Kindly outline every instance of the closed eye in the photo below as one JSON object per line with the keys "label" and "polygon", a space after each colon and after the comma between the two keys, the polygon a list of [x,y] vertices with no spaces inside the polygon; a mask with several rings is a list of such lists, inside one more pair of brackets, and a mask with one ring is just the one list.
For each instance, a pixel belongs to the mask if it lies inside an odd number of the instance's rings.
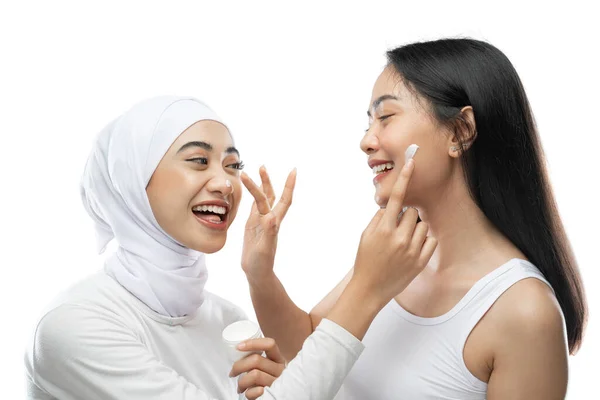
{"label": "closed eye", "polygon": [[204,157],[197,157],[195,158],[188,159],[185,161],[194,162],[203,165],[207,165],[208,163],[208,159]]}
{"label": "closed eye", "polygon": [[[385,115],[377,117],[377,121],[378,119],[381,123],[382,122],[395,115],[396,114],[387,114],[389,115]],[[371,123],[367,129],[365,129],[365,133],[368,132],[371,127]]]}

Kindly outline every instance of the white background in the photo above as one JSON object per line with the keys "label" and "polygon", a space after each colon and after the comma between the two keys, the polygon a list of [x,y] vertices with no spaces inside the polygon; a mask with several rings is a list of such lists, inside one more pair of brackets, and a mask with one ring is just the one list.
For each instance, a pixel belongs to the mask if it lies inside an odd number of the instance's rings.
{"label": "white background", "polygon": [[[468,36],[489,41],[510,57],[523,81],[537,119],[559,208],[585,280],[592,317],[581,352],[571,359],[569,399],[590,399],[586,392],[597,393],[596,362],[600,354],[600,328],[594,314],[600,306],[597,254],[598,202],[598,113],[598,25],[590,6],[571,0],[562,8],[522,1],[483,2],[369,1],[350,6],[344,2],[238,2],[67,2],[55,1],[1,3],[0,11],[0,118],[1,124],[0,195],[0,292],[1,320],[0,363],[3,400],[23,398],[23,351],[41,309],[62,289],[101,267],[95,252],[92,226],[79,201],[78,182],[93,137],[110,120],[141,99],[160,94],[186,94],[204,99],[229,123],[250,175],[257,179],[257,168],[264,163],[269,169],[279,194],[288,171],[298,166],[298,180],[294,203],[282,228],[276,270],[293,299],[308,311],[340,280],[352,264],[360,234],[375,211],[371,173],[358,144],[368,120],[365,115],[372,85],[385,63],[384,50],[407,42],[449,36]],[[239,265],[243,225],[250,206],[250,196],[246,194],[224,250],[209,258],[209,289],[244,307],[252,315],[245,279]]]}

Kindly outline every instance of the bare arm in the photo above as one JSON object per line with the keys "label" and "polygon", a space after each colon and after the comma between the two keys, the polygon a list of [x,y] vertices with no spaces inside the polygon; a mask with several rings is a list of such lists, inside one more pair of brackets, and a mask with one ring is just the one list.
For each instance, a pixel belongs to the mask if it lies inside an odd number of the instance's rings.
{"label": "bare arm", "polygon": [[281,352],[287,360],[293,359],[300,350],[307,337],[313,332],[320,322],[324,318],[331,312],[353,275],[352,269],[340,283],[308,313],[296,306],[287,293],[284,287],[272,270],[258,279],[253,279],[251,275],[247,275],[250,288],[250,292],[254,308],[263,333],[268,337],[274,338],[278,344]]}
{"label": "bare arm", "polygon": [[349,283],[353,275],[353,269],[351,269],[341,281],[311,310],[310,315],[313,325],[313,326],[317,326],[319,322],[329,314],[335,305]]}
{"label": "bare arm", "polygon": [[568,354],[560,307],[548,287],[537,280],[528,280],[516,284],[511,293],[515,301],[512,307],[504,307],[505,316],[503,325],[494,341],[495,345],[493,367],[488,386],[488,400],[510,399],[515,400],[542,400],[565,399],[568,376]]}
{"label": "bare arm", "polygon": [[291,300],[277,276],[272,271],[258,279],[247,274],[251,297],[258,321],[265,336],[275,339],[284,358],[288,360],[293,359],[300,350],[306,338],[313,332],[317,325],[313,325],[310,315],[301,309]]}

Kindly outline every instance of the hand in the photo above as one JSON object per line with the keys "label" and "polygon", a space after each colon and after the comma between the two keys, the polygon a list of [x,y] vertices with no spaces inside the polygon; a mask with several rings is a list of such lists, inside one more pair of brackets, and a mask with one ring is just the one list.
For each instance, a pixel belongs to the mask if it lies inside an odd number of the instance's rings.
{"label": "hand", "polygon": [[427,222],[418,222],[418,213],[414,208],[409,208],[399,217],[402,211],[404,198],[414,169],[414,159],[403,167],[395,184],[386,207],[378,211],[362,234],[354,266],[354,274],[352,280],[356,280],[356,284],[365,285],[366,293],[372,293],[376,294],[381,305],[387,304],[390,300],[403,291],[414,278],[424,269],[437,246],[437,240],[427,236],[429,228]]}
{"label": "hand", "polygon": [[247,276],[259,276],[265,273],[272,272],[277,245],[277,236],[280,225],[291,204],[296,180],[296,169],[289,174],[279,202],[273,207],[275,200],[275,194],[265,167],[258,169],[263,186],[259,187],[243,172],[241,176],[242,182],[255,199],[250,215],[246,224],[242,257],[242,267]]}
{"label": "hand", "polygon": [[285,368],[286,363],[274,339],[268,338],[262,338],[258,339],[252,339],[242,343],[238,350],[247,351],[265,352],[266,358],[258,354],[253,354],[238,361],[233,365],[230,375],[232,378],[246,372],[238,381],[238,393],[245,393],[246,398],[250,400],[254,400],[259,397],[264,393],[264,387],[271,386],[275,379],[280,376]]}

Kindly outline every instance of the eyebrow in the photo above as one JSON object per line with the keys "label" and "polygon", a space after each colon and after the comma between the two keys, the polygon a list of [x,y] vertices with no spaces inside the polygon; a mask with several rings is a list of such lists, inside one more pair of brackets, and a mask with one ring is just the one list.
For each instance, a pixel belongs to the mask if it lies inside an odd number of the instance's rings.
{"label": "eyebrow", "polygon": [[[208,151],[212,151],[214,147],[210,144],[206,142],[202,141],[191,141],[181,146],[181,148],[176,152],[179,153],[189,148],[196,147],[201,148]],[[240,154],[239,151],[234,147],[233,146],[229,147],[225,150],[226,155],[227,154],[236,154],[239,158]]]}
{"label": "eyebrow", "polygon": [[398,100],[400,99],[396,96],[388,94],[386,94],[379,97],[375,100],[373,102],[371,107],[368,111],[367,109],[367,114],[370,118],[372,116],[371,113],[370,109],[377,109],[377,108],[383,101],[388,100]]}

